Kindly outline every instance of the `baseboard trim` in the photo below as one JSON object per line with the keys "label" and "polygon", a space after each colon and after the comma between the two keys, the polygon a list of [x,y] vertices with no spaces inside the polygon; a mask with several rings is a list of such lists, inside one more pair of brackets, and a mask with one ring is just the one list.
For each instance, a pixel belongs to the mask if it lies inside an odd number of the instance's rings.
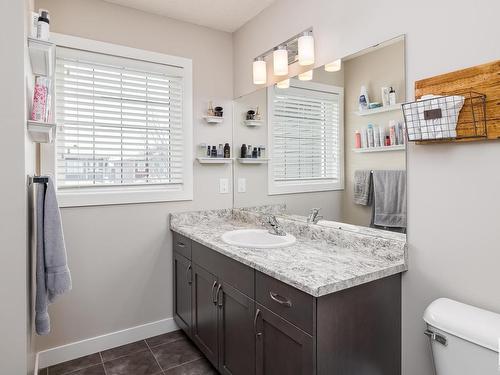
{"label": "baseboard trim", "polygon": [[179,329],[173,318],[165,319],[137,326],[114,332],[91,338],[41,351],[37,353],[35,371],[43,368],[108,349],[169,332]]}

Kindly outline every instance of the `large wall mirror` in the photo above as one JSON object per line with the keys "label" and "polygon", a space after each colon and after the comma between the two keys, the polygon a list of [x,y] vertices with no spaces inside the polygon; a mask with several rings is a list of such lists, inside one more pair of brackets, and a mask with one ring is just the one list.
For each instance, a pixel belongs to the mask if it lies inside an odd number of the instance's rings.
{"label": "large wall mirror", "polygon": [[405,101],[405,39],[401,36],[343,58],[340,63],[318,68],[236,99],[234,103],[233,148],[236,158],[234,165],[234,207],[238,208],[272,204],[286,205],[286,213],[296,215],[297,220],[306,220],[313,208],[319,208],[322,219],[318,225],[336,225],[355,230],[360,226],[406,233],[406,150],[400,102]]}

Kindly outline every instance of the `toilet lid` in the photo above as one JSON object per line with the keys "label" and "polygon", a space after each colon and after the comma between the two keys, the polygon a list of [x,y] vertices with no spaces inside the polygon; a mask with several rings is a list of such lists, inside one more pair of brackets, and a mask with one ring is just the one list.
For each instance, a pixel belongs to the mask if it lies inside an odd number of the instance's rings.
{"label": "toilet lid", "polygon": [[449,299],[445,298],[440,298],[431,303],[427,308],[424,313],[423,319],[430,325],[443,331],[499,353],[500,337],[500,314],[485,310]]}

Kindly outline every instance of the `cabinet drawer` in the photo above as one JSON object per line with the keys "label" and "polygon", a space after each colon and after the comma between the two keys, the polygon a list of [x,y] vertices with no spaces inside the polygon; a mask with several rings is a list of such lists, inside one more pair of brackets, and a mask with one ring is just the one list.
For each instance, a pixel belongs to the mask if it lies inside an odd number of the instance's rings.
{"label": "cabinet drawer", "polygon": [[313,330],[314,306],[315,302],[314,297],[282,282],[275,279],[260,272],[256,272],[256,301],[311,335],[313,334]]}
{"label": "cabinet drawer", "polygon": [[191,259],[192,253],[192,241],[188,238],[182,235],[175,232],[173,232],[173,247],[174,251],[180,254],[189,259]]}
{"label": "cabinet drawer", "polygon": [[217,276],[221,280],[229,284],[254,300],[254,287],[255,273],[253,269],[245,265],[215,251],[194,241],[192,243],[192,261]]}

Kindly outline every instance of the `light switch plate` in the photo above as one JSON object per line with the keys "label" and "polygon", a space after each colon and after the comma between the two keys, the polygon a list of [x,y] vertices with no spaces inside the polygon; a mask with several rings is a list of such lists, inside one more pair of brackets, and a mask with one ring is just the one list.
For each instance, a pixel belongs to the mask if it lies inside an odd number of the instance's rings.
{"label": "light switch plate", "polygon": [[246,179],[244,178],[238,178],[238,193],[245,193],[246,191]]}
{"label": "light switch plate", "polygon": [[220,178],[219,183],[219,193],[224,194],[229,193],[229,180],[226,178]]}

